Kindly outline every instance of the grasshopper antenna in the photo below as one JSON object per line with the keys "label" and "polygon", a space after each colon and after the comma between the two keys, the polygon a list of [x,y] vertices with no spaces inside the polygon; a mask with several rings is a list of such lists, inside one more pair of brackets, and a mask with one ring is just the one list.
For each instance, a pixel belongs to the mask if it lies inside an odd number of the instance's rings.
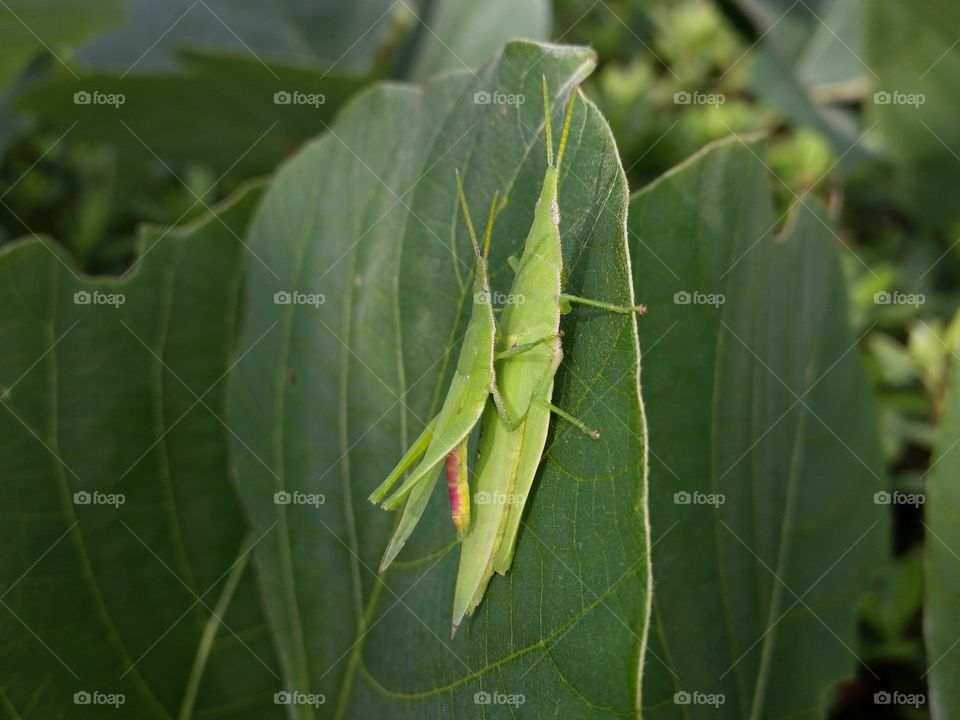
{"label": "grasshopper antenna", "polygon": [[483,246],[483,257],[488,259],[493,227],[496,216],[499,211],[498,204],[499,192],[495,191],[493,195],[486,225]]}
{"label": "grasshopper antenna", "polygon": [[458,168],[455,172],[457,189],[460,202],[470,238],[475,254],[480,255],[480,249],[465,196],[461,179]]}
{"label": "grasshopper antenna", "polygon": [[542,83],[544,110],[545,129],[547,152],[548,167],[553,167],[552,129],[551,124],[548,87],[545,73],[542,77]]}
{"label": "grasshopper antenna", "polygon": [[565,150],[569,131],[572,119],[573,111],[578,90],[574,88],[571,93],[569,101],[567,106],[564,124],[562,129],[560,143],[557,155],[557,161],[556,161],[558,172],[560,167]]}

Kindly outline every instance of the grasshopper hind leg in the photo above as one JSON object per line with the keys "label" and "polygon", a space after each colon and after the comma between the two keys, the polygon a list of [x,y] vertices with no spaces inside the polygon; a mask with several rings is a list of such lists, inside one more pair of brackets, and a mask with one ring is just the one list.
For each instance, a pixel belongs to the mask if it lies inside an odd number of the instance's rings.
{"label": "grasshopper hind leg", "polygon": [[370,502],[378,504],[382,501],[393,486],[407,470],[411,468],[425,453],[432,439],[437,421],[436,416],[428,424],[417,439],[404,455],[394,469],[386,479],[369,497]]}

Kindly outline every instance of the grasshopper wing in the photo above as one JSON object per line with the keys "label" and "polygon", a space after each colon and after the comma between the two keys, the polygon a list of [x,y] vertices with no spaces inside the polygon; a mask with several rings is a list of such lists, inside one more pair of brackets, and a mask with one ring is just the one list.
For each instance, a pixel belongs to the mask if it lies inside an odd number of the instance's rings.
{"label": "grasshopper wing", "polygon": [[506,524],[508,508],[507,500],[512,497],[516,466],[522,444],[524,422],[511,432],[502,422],[492,402],[487,405],[483,418],[474,475],[477,483],[471,526],[463,539],[458,574],[455,589],[452,629],[454,634],[465,615],[472,613],[481,600],[494,568],[494,564]]}
{"label": "grasshopper wing", "polygon": [[437,422],[436,416],[427,425],[414,443],[403,456],[397,465],[382,484],[369,496],[369,500],[374,503],[380,503],[396,482],[426,451],[431,441]]}
{"label": "grasshopper wing", "polygon": [[537,403],[532,403],[526,417],[521,450],[516,465],[513,481],[512,495],[514,502],[507,504],[507,516],[494,564],[495,571],[503,576],[511,566],[520,524],[526,501],[529,496],[545,445],[550,421],[550,409]]}
{"label": "grasshopper wing", "polygon": [[443,408],[438,416],[434,433],[429,445],[419,465],[406,479],[399,489],[381,504],[386,509],[397,509],[414,486],[424,478],[438,463],[442,463],[470,433],[479,421],[489,394],[489,379],[479,378],[457,374],[452,381]]}

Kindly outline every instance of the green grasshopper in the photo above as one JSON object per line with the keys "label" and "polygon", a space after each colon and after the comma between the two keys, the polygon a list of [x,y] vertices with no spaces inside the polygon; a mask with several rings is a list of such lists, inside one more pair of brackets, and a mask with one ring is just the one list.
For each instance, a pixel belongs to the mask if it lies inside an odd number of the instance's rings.
{"label": "green grasshopper", "polygon": [[[455,595],[453,626],[454,634],[464,615],[475,610],[494,571],[505,574],[511,564],[524,503],[497,502],[499,498],[527,497],[542,456],[552,411],[597,440],[599,433],[550,403],[554,377],[562,359],[560,315],[569,311],[571,301],[621,313],[645,312],[644,306],[624,307],[562,293],[563,266],[559,230],[558,177],[574,108],[575,91],[568,105],[555,167],[546,77],[543,82],[548,167],[522,257],[510,263],[517,272],[511,295],[524,301],[507,306],[498,330],[492,306],[488,270],[488,256],[497,199],[493,197],[481,254],[458,173],[457,191],[476,258],[474,285],[475,305],[460,352],[455,375],[439,414],[433,418],[370,500],[392,510],[404,505],[404,511],[379,568],[383,572],[397,555],[419,521],[442,469],[446,468],[453,520],[463,544]],[[475,474],[478,478],[478,497],[489,495],[493,503],[478,503],[477,521],[472,526],[467,474],[467,445],[471,431],[482,418]],[[420,458],[418,465],[385,501],[388,491]]]}
{"label": "green grasshopper", "polygon": [[562,360],[560,317],[576,302],[620,313],[645,313],[645,306],[625,307],[565,294],[562,289],[563,267],[559,227],[558,178],[570,126],[577,90],[571,93],[554,166],[548,90],[544,76],[543,91],[548,165],[522,256],[513,264],[516,273],[510,294],[524,301],[507,306],[501,315],[498,338],[501,348],[526,350],[521,354],[498,353],[495,370],[504,409],[486,407],[482,420],[475,473],[477,494],[476,519],[470,531],[464,535],[455,593],[452,629],[454,635],[465,614],[472,614],[481,601],[493,572],[505,574],[511,565],[522,513],[544,450],[551,412],[557,414],[596,440],[599,434],[551,403],[555,373]]}
{"label": "green grasshopper", "polygon": [[[380,572],[385,571],[402,548],[420,519],[442,469],[446,465],[454,524],[462,538],[470,523],[470,510],[466,463],[467,445],[471,432],[479,421],[489,396],[493,397],[495,412],[500,412],[503,422],[512,427],[518,425],[506,409],[498,390],[494,368],[496,329],[488,272],[488,254],[497,205],[497,193],[493,197],[487,222],[482,253],[473,226],[459,173],[456,173],[458,195],[475,255],[475,266],[473,292],[474,306],[463,341],[454,376],[440,412],[428,424],[388,477],[370,496],[370,501],[392,511],[404,505],[403,513],[381,563]],[[396,491],[385,500],[387,494],[399,479],[420,459],[419,463]],[[527,347],[514,347],[502,355],[509,356],[526,351]]]}

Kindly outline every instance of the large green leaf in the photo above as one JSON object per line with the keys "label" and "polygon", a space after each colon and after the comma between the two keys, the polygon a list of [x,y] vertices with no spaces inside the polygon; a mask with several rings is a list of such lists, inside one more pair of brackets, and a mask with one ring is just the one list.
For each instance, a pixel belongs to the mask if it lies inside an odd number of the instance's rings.
{"label": "large green leaf", "polygon": [[[641,325],[644,398],[650,422],[654,613],[644,679],[644,702],[647,717],[824,718],[832,686],[855,671],[854,604],[886,550],[886,507],[874,504],[882,470],[875,415],[846,318],[844,285],[823,210],[812,200],[794,207],[783,232],[776,233],[769,175],[761,160],[762,144],[730,139],[709,148],[631,199],[629,228],[637,297],[650,308]],[[724,695],[719,715],[712,705],[675,703],[675,692]],[[678,493],[724,495],[723,504],[685,503]]]}
{"label": "large green leaf", "polygon": [[[375,572],[396,518],[368,504],[365,496],[382,480],[438,407],[451,373],[470,304],[470,247],[457,209],[453,168],[460,167],[475,217],[480,217],[494,190],[507,191],[510,201],[498,220],[492,248],[492,285],[506,294],[512,278],[505,259],[522,248],[545,165],[539,76],[546,74],[554,99],[554,122],[559,124],[564,98],[595,64],[590,50],[515,42],[477,73],[447,74],[423,87],[381,86],[352,103],[333,128],[279,171],[254,221],[247,242],[260,261],[249,264],[246,323],[240,347],[266,335],[231,375],[229,422],[236,432],[236,479],[254,534],[278,524],[256,549],[262,595],[290,690],[326,695],[325,716],[368,717],[604,717],[635,714],[648,601],[644,423],[639,396],[635,319],[579,307],[564,319],[566,359],[557,377],[555,402],[604,432],[596,444],[555,421],[508,576],[494,578],[477,615],[448,640],[458,550],[444,492],[437,492],[405,550],[382,579]],[[624,304],[630,301],[629,263],[625,238],[626,185],[609,130],[594,106],[582,101],[575,114],[560,184],[562,226],[570,288],[581,294]],[[524,706],[475,705],[475,692],[522,694]],[[495,91],[525,96],[523,104],[477,104],[474,93]],[[277,293],[297,293],[316,304],[277,304]],[[303,503],[275,504],[276,492],[300,493]],[[309,707],[297,707],[299,717],[312,716]]]}
{"label": "large green leaf", "polygon": [[[193,709],[198,717],[279,717],[271,695],[280,686],[279,667],[263,619],[248,550],[256,539],[247,530],[227,476],[228,430],[224,424],[225,375],[234,360],[242,252],[238,240],[260,192],[246,190],[215,219],[208,217],[183,230],[145,232],[142,263],[125,283],[76,277],[56,245],[34,239],[8,246],[0,253],[0,386],[0,469],[3,515],[0,676],[0,697],[6,718],[101,717],[116,713],[110,705],[74,705],[74,692],[124,693],[122,717],[169,718]],[[124,495],[120,506],[75,502],[80,492]]]}
{"label": "large green leaf", "polygon": [[956,683],[960,670],[960,617],[957,612],[960,605],[960,490],[960,454],[958,450],[960,435],[960,362],[954,362],[953,375],[926,490],[925,588],[926,592],[924,630],[928,659],[929,702],[932,716],[937,720],[946,720],[960,715],[960,686]]}

